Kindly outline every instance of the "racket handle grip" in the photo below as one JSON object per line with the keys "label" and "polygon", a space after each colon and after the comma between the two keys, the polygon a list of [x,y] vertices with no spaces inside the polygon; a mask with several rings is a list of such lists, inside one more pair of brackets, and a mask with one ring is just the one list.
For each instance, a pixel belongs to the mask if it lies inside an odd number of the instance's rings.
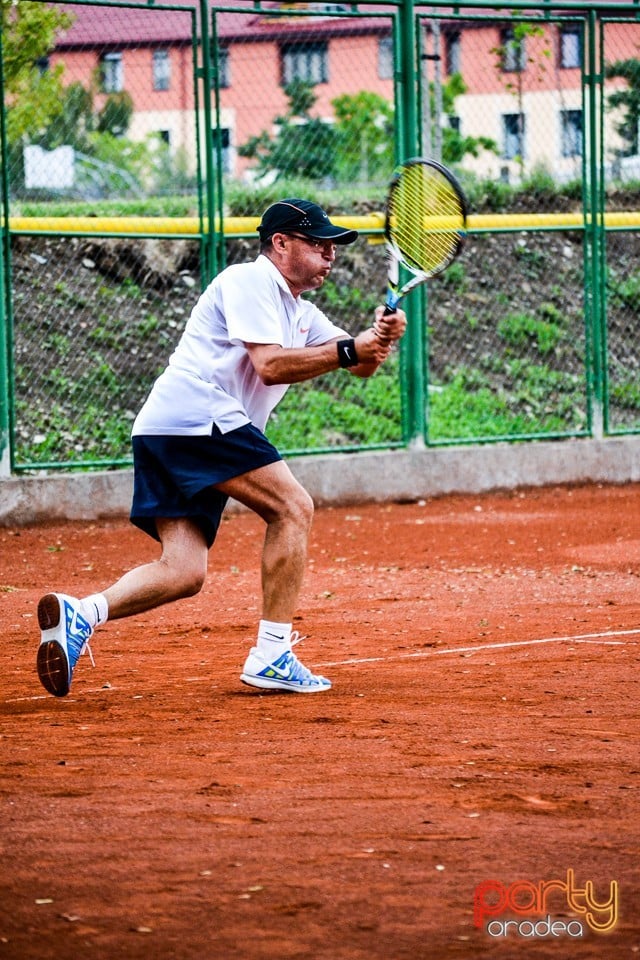
{"label": "racket handle grip", "polygon": [[387,316],[396,312],[397,308],[403,296],[399,296],[394,292],[388,289],[385,301],[385,307],[383,316]]}

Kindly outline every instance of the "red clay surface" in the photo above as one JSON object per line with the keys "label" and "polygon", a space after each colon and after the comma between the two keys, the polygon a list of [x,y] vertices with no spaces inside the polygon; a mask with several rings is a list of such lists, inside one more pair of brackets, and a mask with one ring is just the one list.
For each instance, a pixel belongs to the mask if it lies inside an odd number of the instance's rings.
{"label": "red clay surface", "polygon": [[[521,491],[491,496],[448,497],[423,503],[358,506],[317,511],[297,629],[308,635],[299,656],[334,680],[332,692],[310,696],[260,694],[237,679],[259,615],[260,520],[246,513],[229,516],[211,553],[209,580],[200,596],[131,620],[108,623],[94,638],[95,669],[83,657],[67,699],[46,696],[35,675],[37,600],[51,588],[82,595],[111,582],[129,566],[155,556],[155,544],[124,521],[0,530],[0,614],[4,626],[2,716],[0,959],[90,958],[388,960],[461,957],[624,958],[640,953],[638,678],[640,627],[640,485]],[[474,927],[474,891],[491,878],[502,885],[483,899],[496,912]],[[613,907],[593,914],[597,921],[614,923],[608,935],[594,931],[585,913],[588,881],[594,898]],[[559,881],[535,915],[525,912],[550,879]],[[556,933],[532,935],[533,924],[549,917]],[[498,892],[512,896],[501,910]]]}

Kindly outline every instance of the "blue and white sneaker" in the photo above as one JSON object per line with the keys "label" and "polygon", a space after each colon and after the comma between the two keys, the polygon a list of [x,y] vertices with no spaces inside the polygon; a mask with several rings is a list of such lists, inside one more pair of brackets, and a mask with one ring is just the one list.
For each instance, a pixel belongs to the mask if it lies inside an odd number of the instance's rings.
{"label": "blue and white sneaker", "polygon": [[[267,663],[262,657],[258,648],[252,647],[245,663],[240,679],[248,685],[267,690],[283,690],[300,693],[308,693],[321,692],[331,688],[331,681],[324,677],[314,674],[300,662],[291,650],[286,651],[271,663]],[[292,634],[292,646],[304,639],[298,636],[297,631]]]}
{"label": "blue and white sneaker", "polygon": [[78,600],[63,594],[50,593],[41,598],[38,605],[38,620],[41,631],[41,641],[37,655],[37,670],[40,681],[47,691],[58,698],[69,694],[73,671],[81,654],[88,650],[92,664],[93,660],[88,642],[94,630],[80,612]]}

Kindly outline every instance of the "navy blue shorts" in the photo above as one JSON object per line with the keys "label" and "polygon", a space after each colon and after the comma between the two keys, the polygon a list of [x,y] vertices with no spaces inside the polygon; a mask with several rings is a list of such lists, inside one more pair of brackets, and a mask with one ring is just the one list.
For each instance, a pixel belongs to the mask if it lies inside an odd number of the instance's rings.
{"label": "navy blue shorts", "polygon": [[209,547],[213,544],[228,497],[215,489],[215,485],[280,460],[280,455],[263,433],[250,423],[224,434],[214,425],[211,436],[136,436],[132,438],[134,465],[134,491],[130,519],[134,524],[159,541],[155,518],[174,518],[187,517],[194,521],[204,533]]}

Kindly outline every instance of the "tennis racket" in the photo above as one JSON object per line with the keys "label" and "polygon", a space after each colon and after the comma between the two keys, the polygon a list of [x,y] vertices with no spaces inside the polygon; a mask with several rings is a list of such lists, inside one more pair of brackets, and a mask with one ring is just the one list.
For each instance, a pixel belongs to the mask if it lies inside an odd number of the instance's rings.
{"label": "tennis racket", "polygon": [[[385,234],[388,260],[387,294],[385,304],[385,314],[394,312],[400,300],[419,284],[442,273],[459,255],[463,247],[466,228],[467,202],[461,187],[451,172],[441,164],[431,159],[413,158],[405,162],[397,168],[390,183],[386,208]],[[400,287],[400,266],[411,274],[411,278]]]}

